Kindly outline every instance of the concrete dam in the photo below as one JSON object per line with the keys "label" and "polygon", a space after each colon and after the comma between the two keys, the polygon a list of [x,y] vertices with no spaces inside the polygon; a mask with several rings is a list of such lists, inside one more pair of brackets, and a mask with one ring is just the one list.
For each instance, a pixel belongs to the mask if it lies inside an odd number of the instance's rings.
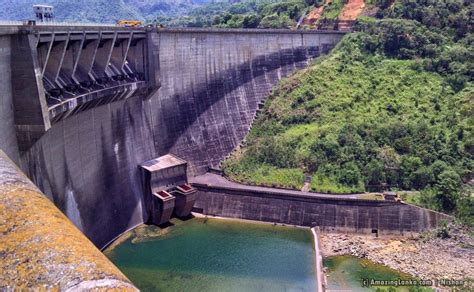
{"label": "concrete dam", "polygon": [[340,32],[324,31],[189,29],[165,29],[109,27],[51,26],[24,26],[0,26],[0,95],[1,99],[0,116],[0,147],[28,176],[35,184],[97,247],[102,248],[123,232],[148,221],[150,217],[144,197],[145,192],[139,165],[156,157],[172,153],[187,161],[188,175],[193,176],[204,174],[209,167],[216,167],[245,137],[260,105],[280,79],[306,66],[315,58],[330,51],[345,34]]}

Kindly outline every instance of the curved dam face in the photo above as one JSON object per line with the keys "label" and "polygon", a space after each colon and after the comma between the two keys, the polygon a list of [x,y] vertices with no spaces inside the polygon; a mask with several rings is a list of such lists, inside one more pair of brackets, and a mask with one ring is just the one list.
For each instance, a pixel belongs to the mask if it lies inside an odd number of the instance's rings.
{"label": "curved dam face", "polygon": [[151,120],[145,109],[146,105],[140,96],[127,100],[101,106],[71,117],[52,127],[33,147],[25,156],[29,175],[35,183],[69,218],[82,231],[99,247],[102,247],[121,233],[145,221],[142,198],[143,192],[138,164],[155,156],[153,141]]}
{"label": "curved dam face", "polygon": [[153,119],[154,140],[156,149],[160,153],[172,152],[177,154],[190,162],[190,173],[194,175],[204,173],[209,166],[218,166],[221,160],[233,150],[245,137],[254,118],[259,105],[270,92],[271,88],[282,78],[297,70],[305,67],[313,59],[330,51],[344,35],[339,33],[309,33],[248,31],[212,33],[200,32],[189,32],[176,30],[155,35],[153,42],[159,49],[160,60],[159,67],[161,87],[150,101],[151,114]]}
{"label": "curved dam face", "polygon": [[[145,82],[136,78],[123,86],[124,95],[91,105],[89,97],[80,96],[85,101],[79,110],[74,109],[75,103],[64,104],[62,116],[56,116],[51,125],[26,151],[22,151],[18,160],[15,156],[20,152],[11,145],[30,139],[30,126],[18,125],[16,116],[9,111],[0,112],[0,117],[8,137],[0,146],[23,168],[38,187],[99,247],[103,247],[120,234],[148,220],[144,207],[142,183],[138,164],[170,152],[187,160],[190,175],[203,174],[209,166],[215,166],[239,144],[246,135],[258,109],[259,105],[278,81],[296,70],[303,68],[313,59],[331,50],[342,37],[342,33],[234,30],[152,30],[146,32],[146,39],[130,39],[127,45],[145,42],[133,53],[135,58],[140,50],[148,55],[143,64],[136,60],[133,70],[146,77],[159,88],[152,94],[142,91],[135,91],[136,85]],[[117,47],[127,47],[126,36],[119,44],[120,32],[116,32],[110,39],[99,39],[96,50],[110,49],[109,62],[101,62],[106,73],[120,67],[121,56],[117,55],[114,68],[107,68],[113,63],[115,51],[124,52]],[[51,79],[57,76],[56,84],[60,83],[63,72],[60,64],[57,71],[49,66]],[[2,105],[15,103],[15,89],[12,94],[2,96]],[[9,65],[0,64],[0,70],[12,78],[15,85]],[[65,58],[71,45],[65,45],[56,53]],[[4,54],[1,58],[15,64],[15,57]],[[88,76],[101,80],[92,69]],[[130,63],[124,60],[121,64],[124,71]],[[0,43],[6,47],[10,46],[9,40]],[[16,128],[18,139],[11,133]],[[68,32],[69,42],[74,41]],[[95,63],[90,68],[97,68]]]}

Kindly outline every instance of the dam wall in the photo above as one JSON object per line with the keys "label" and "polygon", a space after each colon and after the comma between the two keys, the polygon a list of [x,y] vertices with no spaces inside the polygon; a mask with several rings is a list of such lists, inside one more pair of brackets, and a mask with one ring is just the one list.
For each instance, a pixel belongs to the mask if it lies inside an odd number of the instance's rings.
{"label": "dam wall", "polygon": [[[135,91],[125,99],[121,98],[74,110],[76,95],[71,94],[66,97],[67,106],[75,112],[60,119],[52,119],[51,127],[27,150],[21,152],[21,165],[33,181],[71,220],[97,246],[102,248],[122,233],[148,220],[149,215],[144,208],[143,196],[144,192],[138,165],[143,162],[168,153],[173,153],[187,160],[191,176],[202,173],[210,166],[215,166],[240,143],[248,131],[260,104],[271,89],[280,79],[305,66],[319,55],[329,52],[344,35],[337,32],[298,32],[274,30],[265,31],[249,30],[167,30],[148,30],[145,48],[148,53],[147,63],[139,65],[146,72],[144,81],[159,85],[159,89],[152,94],[147,91]],[[71,41],[71,35],[77,35],[78,42],[81,34],[70,31],[61,35],[57,42]],[[109,36],[103,43],[114,49]],[[44,32],[44,45],[48,45],[48,32]],[[68,46],[63,45],[63,55],[67,56]],[[8,120],[8,113],[2,113],[1,120]],[[90,45],[98,38],[92,35]]]}
{"label": "dam wall", "polygon": [[199,184],[193,184],[198,190],[197,199],[194,210],[206,215],[262,221],[312,227],[319,227],[322,232],[364,233],[368,234],[373,233],[380,235],[402,235],[419,233],[437,227],[441,220],[452,221],[451,217],[444,214],[395,201],[376,201],[357,199],[325,198],[308,195],[295,195],[291,191],[284,194],[284,191],[263,191],[258,189],[252,190],[247,188],[224,187],[215,185]]}
{"label": "dam wall", "polygon": [[17,140],[14,118],[13,96],[12,91],[12,71],[11,60],[12,50],[11,35],[7,34],[0,29],[0,75],[1,79],[0,84],[0,130],[1,136],[0,143],[0,147],[15,163],[20,164],[20,157]]}
{"label": "dam wall", "polygon": [[152,137],[151,119],[146,109],[146,104],[140,96],[97,107],[58,122],[24,155],[30,177],[41,190],[99,247],[103,247],[118,235],[146,221],[147,215],[144,210],[142,181],[138,165],[156,156]]}

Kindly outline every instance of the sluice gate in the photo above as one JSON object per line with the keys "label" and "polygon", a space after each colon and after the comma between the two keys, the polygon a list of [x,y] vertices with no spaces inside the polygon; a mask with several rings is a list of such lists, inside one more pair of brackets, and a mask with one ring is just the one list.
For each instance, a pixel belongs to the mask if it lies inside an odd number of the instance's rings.
{"label": "sluice gate", "polygon": [[12,37],[12,55],[14,63],[12,67],[14,104],[16,109],[15,118],[20,151],[26,151],[48,130],[56,123],[69,117],[92,108],[136,96],[148,97],[159,86],[150,80],[150,63],[147,42],[147,31],[140,29],[133,29],[117,27],[104,27],[96,28],[72,27],[25,26],[20,29],[20,33]]}

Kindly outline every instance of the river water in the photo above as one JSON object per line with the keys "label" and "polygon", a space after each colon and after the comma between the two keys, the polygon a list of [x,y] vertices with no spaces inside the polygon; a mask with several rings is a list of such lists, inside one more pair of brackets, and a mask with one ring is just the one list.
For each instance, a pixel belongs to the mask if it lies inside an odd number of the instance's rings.
{"label": "river water", "polygon": [[[423,287],[391,286],[376,286],[370,287],[370,279],[387,281],[392,280],[397,281],[400,279],[405,280],[412,279],[411,276],[390,268],[386,266],[374,263],[366,259],[362,259],[351,256],[335,256],[324,259],[323,263],[327,271],[327,287],[328,291],[386,291],[411,291],[415,292],[434,291],[429,287]],[[369,284],[369,287],[363,285],[363,279],[366,279],[365,284]]]}
{"label": "river water", "polygon": [[163,229],[151,226],[144,226],[126,235],[120,244],[108,249],[105,253],[137,287],[143,291],[312,291],[316,290],[315,265],[312,235],[309,229],[305,229],[227,220],[195,218],[184,222],[177,220],[172,222],[176,225]]}

